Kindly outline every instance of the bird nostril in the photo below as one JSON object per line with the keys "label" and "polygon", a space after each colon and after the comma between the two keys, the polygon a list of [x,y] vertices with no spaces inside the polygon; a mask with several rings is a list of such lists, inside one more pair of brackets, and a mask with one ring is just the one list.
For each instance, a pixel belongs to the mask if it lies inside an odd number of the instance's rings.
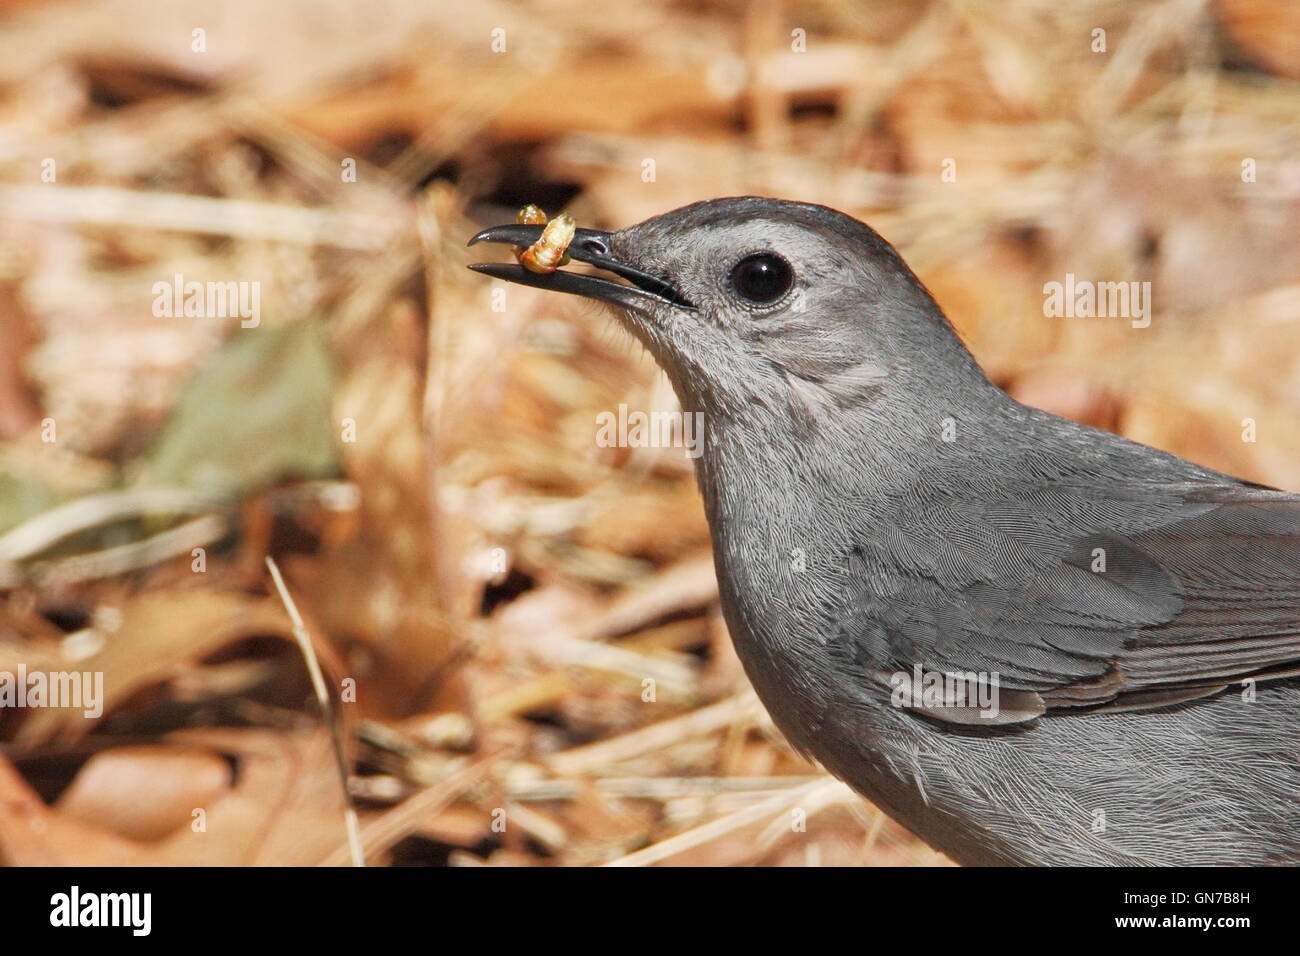
{"label": "bird nostril", "polygon": [[578,243],[584,250],[594,254],[607,256],[611,253],[608,245],[602,240],[594,238],[585,238]]}

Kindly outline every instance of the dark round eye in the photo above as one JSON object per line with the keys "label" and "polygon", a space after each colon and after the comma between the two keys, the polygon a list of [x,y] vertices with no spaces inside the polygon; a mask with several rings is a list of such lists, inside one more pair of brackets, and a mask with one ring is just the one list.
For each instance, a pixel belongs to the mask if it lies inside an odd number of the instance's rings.
{"label": "dark round eye", "polygon": [[793,286],[794,274],[791,265],[784,259],[772,253],[751,254],[738,262],[730,274],[731,286],[739,296],[753,303],[764,305],[771,304],[782,298]]}

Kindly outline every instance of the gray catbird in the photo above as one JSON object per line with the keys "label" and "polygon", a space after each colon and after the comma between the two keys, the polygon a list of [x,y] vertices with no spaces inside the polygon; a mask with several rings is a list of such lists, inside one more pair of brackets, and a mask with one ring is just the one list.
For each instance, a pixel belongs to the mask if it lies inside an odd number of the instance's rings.
{"label": "gray catbird", "polygon": [[[756,197],[697,202],[616,233],[579,229],[568,252],[628,283],[563,271],[540,275],[514,265],[475,265],[485,275],[609,302],[669,376],[684,409],[703,411],[707,436],[696,468],[710,526],[724,615],[746,673],[786,738],[936,848],[966,864],[1234,864],[1300,862],[1300,497],[1212,471],[1166,453],[1019,404],[988,381],[930,295],[892,247],[865,224],[826,207]],[[527,246],[539,238],[540,226],[501,226],[471,239]]]}

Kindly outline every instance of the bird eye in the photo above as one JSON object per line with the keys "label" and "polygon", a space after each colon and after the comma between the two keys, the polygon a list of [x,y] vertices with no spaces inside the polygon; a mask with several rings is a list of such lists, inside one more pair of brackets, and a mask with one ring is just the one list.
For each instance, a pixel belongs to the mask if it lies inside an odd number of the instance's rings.
{"label": "bird eye", "polygon": [[794,275],[791,265],[784,259],[772,253],[757,253],[741,259],[732,270],[730,276],[731,286],[739,296],[755,304],[766,305],[774,303],[783,297],[793,285]]}

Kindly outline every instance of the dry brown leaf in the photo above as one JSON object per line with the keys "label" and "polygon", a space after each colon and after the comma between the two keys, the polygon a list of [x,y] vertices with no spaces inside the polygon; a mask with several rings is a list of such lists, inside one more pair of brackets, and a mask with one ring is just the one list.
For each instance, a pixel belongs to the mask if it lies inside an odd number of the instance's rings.
{"label": "dry brown leaf", "polygon": [[258,730],[206,730],[173,735],[176,741],[194,748],[208,747],[237,759],[236,786],[214,789],[207,805],[189,808],[190,823],[159,842],[145,843],[123,837],[44,804],[5,760],[0,762],[0,854],[13,865],[102,865],[158,866],[313,865],[346,843],[342,795],[327,731],[287,733]]}
{"label": "dry brown leaf", "polygon": [[119,747],[96,754],[83,767],[54,806],[66,819],[108,830],[120,836],[144,842],[155,841],[192,822],[193,809],[210,805],[230,790],[233,783],[231,765],[218,754],[197,749],[152,745]]}
{"label": "dry brown leaf", "polygon": [[[112,633],[102,634],[102,646],[94,655],[63,666],[83,672],[103,672],[104,713],[142,688],[168,680],[198,660],[233,641],[252,636],[277,636],[293,642],[290,622],[278,600],[239,593],[198,590],[172,590],[140,594],[123,605],[120,626]],[[30,714],[18,733],[17,742],[26,748],[58,736],[72,740],[90,731],[95,724],[83,718],[82,710],[45,708]]]}
{"label": "dry brown leaf", "polygon": [[9,866],[143,866],[149,863],[149,850],[138,843],[76,820],[48,807],[4,757],[0,755],[0,859]]}

